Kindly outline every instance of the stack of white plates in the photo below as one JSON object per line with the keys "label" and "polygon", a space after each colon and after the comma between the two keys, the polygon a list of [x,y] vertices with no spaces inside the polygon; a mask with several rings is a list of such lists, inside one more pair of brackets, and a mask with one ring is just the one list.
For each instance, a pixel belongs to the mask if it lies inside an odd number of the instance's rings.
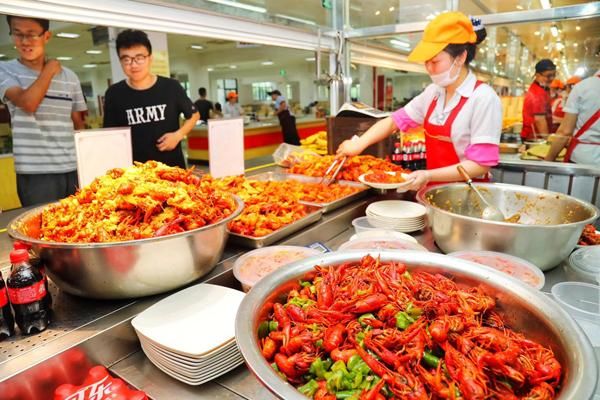
{"label": "stack of white plates", "polygon": [[140,314],[131,321],[137,334],[144,352],[150,361],[158,368],[172,377],[190,385],[199,385],[209,381],[233,369],[242,363],[243,359],[236,345],[234,324],[237,310],[244,296],[242,292],[221,286],[206,284],[201,284],[183,290],[160,301]]}
{"label": "stack of white plates", "polygon": [[426,208],[418,203],[398,200],[387,200],[373,203],[368,206],[366,210],[366,214],[370,223],[379,228],[393,230],[401,232],[411,232],[420,230],[424,228],[426,224]]}

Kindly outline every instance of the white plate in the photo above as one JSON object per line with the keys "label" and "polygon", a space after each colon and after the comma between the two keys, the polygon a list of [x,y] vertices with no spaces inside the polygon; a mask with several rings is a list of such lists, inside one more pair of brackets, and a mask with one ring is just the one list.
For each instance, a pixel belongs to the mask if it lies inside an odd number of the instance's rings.
{"label": "white plate", "polygon": [[410,224],[425,222],[425,218],[402,219],[385,218],[369,215],[368,214],[369,222],[373,223],[377,223],[387,225],[391,225]]}
{"label": "white plate", "polygon": [[[398,183],[376,183],[365,180],[365,176],[372,172],[367,172],[367,173],[360,175],[358,179],[362,183],[368,186],[378,189],[397,189],[410,186],[413,180],[412,179],[404,182]],[[408,174],[402,173],[401,175],[405,180],[408,176]],[[394,175],[394,172],[385,171],[385,173],[390,175]]]}
{"label": "white plate", "polygon": [[141,342],[141,345],[146,349],[153,352],[158,357],[168,360],[173,363],[178,363],[190,368],[202,368],[208,365],[221,362],[240,351],[235,346],[214,356],[200,361],[177,355],[174,353],[168,353],[163,350],[153,346],[150,342]]}
{"label": "white plate", "polygon": [[167,353],[171,354],[175,357],[186,359],[191,361],[198,362],[202,361],[209,360],[214,357],[218,356],[224,352],[228,351],[232,348],[236,346],[235,338],[233,338],[228,342],[219,347],[212,350],[199,356],[192,356],[188,354],[179,353],[169,348],[163,346],[157,343],[146,337],[138,331],[136,332],[141,343],[147,344],[151,344],[153,348],[158,348]]}
{"label": "white plate", "polygon": [[404,219],[409,218],[419,218],[425,216],[427,209],[423,206],[414,202],[398,200],[383,200],[385,201],[374,202],[367,207],[367,212],[380,217]]}
{"label": "white plate", "polygon": [[180,374],[192,378],[199,378],[211,375],[214,371],[219,370],[228,366],[242,358],[241,353],[234,354],[228,357],[224,360],[220,362],[215,362],[200,368],[195,368],[172,362],[167,359],[161,357],[151,350],[142,346],[142,348],[145,354],[154,361],[163,365],[163,366]]}
{"label": "white plate", "polygon": [[371,230],[369,231],[365,231],[357,233],[351,236],[350,241],[358,239],[377,237],[384,236],[394,239],[400,239],[415,243],[419,242],[413,237],[404,233],[399,232],[392,230]]}
{"label": "white plate", "polygon": [[147,338],[167,349],[192,357],[199,357],[221,347],[235,337],[235,317],[240,304],[244,297],[243,292],[220,286],[208,284],[200,284],[185,289],[170,296],[158,302],[140,314],[132,320],[132,324],[135,329]]}

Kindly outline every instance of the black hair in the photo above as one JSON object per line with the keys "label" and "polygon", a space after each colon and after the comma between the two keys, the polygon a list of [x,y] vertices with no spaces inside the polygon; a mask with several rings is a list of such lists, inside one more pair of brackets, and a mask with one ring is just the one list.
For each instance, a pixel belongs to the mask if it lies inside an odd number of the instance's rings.
{"label": "black hair", "polygon": [[215,110],[221,112],[222,112],[222,107],[220,103],[218,102],[216,102],[214,106],[215,106]]}
{"label": "black hair", "polygon": [[208,94],[207,93],[206,88],[202,87],[198,89],[199,96],[204,97]]}
{"label": "black hair", "polygon": [[11,22],[13,18],[29,19],[34,21],[38,23],[42,28],[44,33],[45,32],[49,30],[49,20],[39,18],[25,17],[8,15],[6,17],[9,28],[11,28]]}
{"label": "black hair", "polygon": [[477,39],[475,43],[455,44],[448,44],[443,50],[455,58],[461,55],[466,51],[467,53],[465,65],[469,65],[470,62],[475,58],[477,47],[487,36],[486,28],[481,27],[481,28],[475,31]]}
{"label": "black hair", "polygon": [[127,29],[119,33],[116,39],[116,50],[118,55],[120,49],[128,49],[132,47],[140,45],[144,46],[148,50],[149,54],[152,54],[152,47],[149,39],[146,33],[140,30]]}

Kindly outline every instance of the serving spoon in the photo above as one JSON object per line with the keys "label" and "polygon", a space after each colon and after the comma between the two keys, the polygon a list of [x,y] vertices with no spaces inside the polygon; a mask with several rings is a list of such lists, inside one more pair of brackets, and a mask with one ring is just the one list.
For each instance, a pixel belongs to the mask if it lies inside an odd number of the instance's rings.
{"label": "serving spoon", "polygon": [[505,221],[506,219],[503,213],[496,207],[490,204],[483,196],[479,191],[472,183],[472,179],[462,165],[457,165],[457,168],[462,177],[464,178],[468,186],[476,193],[486,206],[483,211],[482,215],[482,219],[486,220],[495,221]]}

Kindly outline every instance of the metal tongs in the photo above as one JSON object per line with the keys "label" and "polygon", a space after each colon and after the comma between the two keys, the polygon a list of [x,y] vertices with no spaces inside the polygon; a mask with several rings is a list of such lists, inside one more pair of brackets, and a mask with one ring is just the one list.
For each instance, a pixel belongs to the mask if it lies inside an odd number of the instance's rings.
{"label": "metal tongs", "polygon": [[[325,174],[320,181],[319,184],[323,184],[327,186],[334,182],[341,169],[346,161],[347,157],[345,155],[343,158],[339,159],[338,158],[334,159],[334,160],[326,171]],[[328,175],[333,171],[336,166],[337,164],[337,167],[330,178],[328,178]]]}
{"label": "metal tongs", "polygon": [[[335,158],[331,165],[329,167],[320,181],[319,184],[323,184],[326,186],[330,185],[331,183],[335,181],[337,176],[345,163],[347,159],[347,155],[342,158]],[[355,134],[350,140],[354,141],[360,138]],[[328,175],[336,168],[332,176],[328,179]],[[336,167],[337,164],[337,169]]]}

